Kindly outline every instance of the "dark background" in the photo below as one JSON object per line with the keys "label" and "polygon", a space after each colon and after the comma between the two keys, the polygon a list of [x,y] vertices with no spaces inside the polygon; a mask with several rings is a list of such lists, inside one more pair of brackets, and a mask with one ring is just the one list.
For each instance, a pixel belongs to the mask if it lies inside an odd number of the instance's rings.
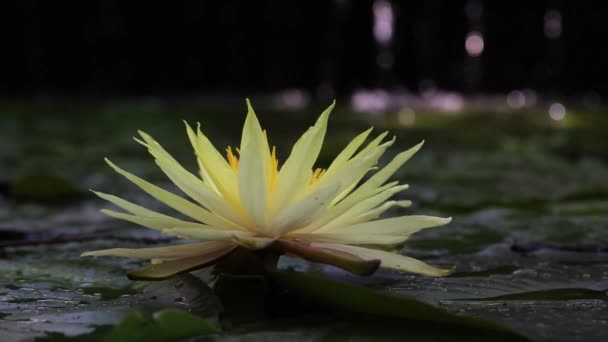
{"label": "dark background", "polygon": [[[469,93],[497,93],[522,88],[532,88],[544,94],[563,96],[608,93],[606,68],[608,55],[603,47],[608,36],[605,13],[598,4],[584,1],[392,1],[394,34],[389,44],[379,44],[374,37],[374,1],[337,0],[333,1],[178,1],[148,2],[107,0],[62,2],[28,0],[5,5],[2,17],[6,26],[1,67],[0,95],[6,97],[24,97],[46,95],[90,96],[159,95],[188,95],[204,93],[246,94],[296,88],[327,96],[346,95],[359,88],[400,88],[415,92],[429,86]],[[480,57],[469,56],[465,50],[465,38],[470,31],[478,31],[483,35],[485,46]],[[551,39],[546,33],[548,12],[558,14],[561,19],[561,33]],[[377,58],[381,51],[390,54],[393,61],[389,67],[378,67]]]}

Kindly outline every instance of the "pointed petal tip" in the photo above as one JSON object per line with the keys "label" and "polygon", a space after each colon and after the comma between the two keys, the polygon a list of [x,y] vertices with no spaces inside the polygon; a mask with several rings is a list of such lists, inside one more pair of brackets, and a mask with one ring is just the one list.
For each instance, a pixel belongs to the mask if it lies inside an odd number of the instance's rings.
{"label": "pointed petal tip", "polygon": [[407,208],[411,206],[414,203],[410,200],[402,200],[400,201],[396,201],[396,204],[401,207],[403,208]]}
{"label": "pointed petal tip", "polygon": [[421,142],[410,148],[400,153],[400,155],[409,155],[406,160],[407,160],[421,149],[425,142],[425,140],[422,140]]}
{"label": "pointed petal tip", "polygon": [[454,266],[449,269],[441,269],[440,271],[440,275],[438,276],[448,276],[452,274],[456,271],[456,266]]}
{"label": "pointed petal tip", "polygon": [[111,196],[110,195],[103,192],[98,191],[91,189],[87,189],[95,195],[103,199],[106,199],[107,196]]}
{"label": "pointed petal tip", "polygon": [[137,137],[132,137],[134,141],[135,141],[145,147],[149,147],[147,143],[146,142],[142,140]]}
{"label": "pointed petal tip", "polygon": [[321,116],[326,115],[328,116],[333,110],[335,108],[336,102],[334,99],[332,102],[325,110],[322,114],[323,115]]}
{"label": "pointed petal tip", "polygon": [[194,130],[192,128],[192,127],[189,122],[184,119],[182,121],[184,124],[187,130],[188,131],[192,131],[193,134]]}
{"label": "pointed petal tip", "polygon": [[101,209],[98,211],[105,215],[107,215],[113,217],[112,214],[113,211],[105,208]]}

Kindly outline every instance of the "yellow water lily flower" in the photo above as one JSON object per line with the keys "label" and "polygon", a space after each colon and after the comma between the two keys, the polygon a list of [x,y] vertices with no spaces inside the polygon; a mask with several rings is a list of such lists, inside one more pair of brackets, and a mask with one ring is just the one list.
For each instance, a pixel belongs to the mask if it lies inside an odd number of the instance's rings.
{"label": "yellow water lily flower", "polygon": [[[289,156],[281,166],[278,160],[275,147],[270,147],[266,133],[261,127],[248,99],[248,111],[239,148],[234,151],[228,146],[226,159],[202,132],[199,125],[196,131],[186,123],[187,134],[197,159],[200,174],[196,175],[186,170],[150,136],[143,132],[135,140],[146,148],[166,175],[190,200],[172,193],[148,182],[106,160],[112,168],[153,197],[191,219],[187,221],[156,212],[109,194],[94,192],[100,197],[123,209],[127,213],[103,209],[104,214],[185,239],[203,241],[172,246],[132,249],[120,248],[86,252],[82,256],[116,256],[151,259],[154,264],[130,273],[131,278],[163,278],[182,272],[209,266],[236,249],[265,250],[297,256],[311,261],[332,264],[357,274],[371,274],[379,267],[433,276],[446,276],[451,270],[439,269],[418,260],[386,250],[405,242],[409,236],[423,229],[450,223],[450,218],[416,215],[377,219],[381,214],[393,206],[408,207],[412,202],[388,199],[409,187],[387,180],[421,147],[422,143],[398,154],[382,169],[374,166],[395,138],[384,142],[388,132],[383,133],[360,149],[371,132],[371,128],[356,136],[338,155],[326,169],[313,168],[322,146],[330,113],[334,107],[335,101],[296,142]],[[374,174],[363,180],[371,170]]]}

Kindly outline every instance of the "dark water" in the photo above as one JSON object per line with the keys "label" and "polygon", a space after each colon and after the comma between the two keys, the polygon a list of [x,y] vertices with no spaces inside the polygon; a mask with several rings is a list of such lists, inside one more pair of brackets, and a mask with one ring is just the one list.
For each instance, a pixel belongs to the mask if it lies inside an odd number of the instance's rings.
{"label": "dark water", "polygon": [[[403,247],[405,252],[433,264],[457,267],[457,272],[448,278],[432,278],[382,271],[369,278],[354,277],[337,270],[286,258],[281,265],[303,271],[318,272],[382,291],[413,296],[457,314],[479,316],[502,323],[535,340],[589,341],[608,337],[608,170],[608,142],[604,134],[608,121],[605,111],[570,110],[563,121],[552,121],[544,109],[516,112],[415,113],[415,122],[396,113],[380,115],[356,114],[339,104],[333,116],[319,166],[325,165],[356,133],[372,125],[397,135],[397,147],[389,150],[387,158],[425,138],[425,147],[392,178],[412,186],[400,196],[414,201],[414,207],[394,211],[388,214],[420,213],[454,217],[452,224],[418,233]],[[241,105],[211,106],[150,101],[103,104],[3,104],[0,108],[0,238],[3,247],[0,251],[0,335],[7,341],[46,336],[72,336],[90,333],[98,327],[117,324],[131,307],[173,307],[194,310],[212,318],[218,310],[217,303],[206,287],[195,284],[177,287],[175,281],[131,284],[124,271],[142,265],[140,261],[115,258],[78,258],[81,251],[120,246],[147,246],[167,243],[167,237],[102,215],[97,210],[109,206],[85,190],[94,189],[117,194],[148,207],[170,212],[115,174],[102,162],[105,156],[140,176],[172,188],[143,148],[130,139],[139,128],[151,134],[192,171],[196,168],[181,119],[201,123],[218,148],[239,142],[244,110]],[[259,106],[258,114],[282,160],[299,134],[312,123],[320,110],[315,108],[300,112],[280,112]],[[304,321],[284,327],[270,325],[228,333],[223,339],[319,340],[330,335],[350,336],[348,326],[330,332],[324,325],[309,325]],[[415,335],[421,340],[425,335],[418,330]]]}

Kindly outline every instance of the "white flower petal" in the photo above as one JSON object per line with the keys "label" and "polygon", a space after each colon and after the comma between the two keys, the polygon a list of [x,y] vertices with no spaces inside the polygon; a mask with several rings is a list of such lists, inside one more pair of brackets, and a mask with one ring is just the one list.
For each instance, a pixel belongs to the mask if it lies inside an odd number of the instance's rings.
{"label": "white flower petal", "polygon": [[[194,131],[186,121],[184,121],[186,128],[188,137],[192,146],[194,150],[201,177],[202,180],[219,195],[221,195],[215,184],[210,176],[201,160],[198,156],[202,154],[199,148],[198,143],[198,137]],[[197,126],[197,130],[200,130],[200,122]]]}
{"label": "white flower petal", "polygon": [[143,207],[113,195],[95,191],[91,191],[96,195],[101,198],[123,209],[134,215],[152,218],[166,219],[170,220],[174,220],[173,217],[156,212]]}
{"label": "white flower petal", "polygon": [[322,146],[327,126],[328,117],[335,104],[335,100],[321,115],[313,127],[304,133],[300,139],[295,143],[289,156],[281,168],[277,177],[274,191],[271,202],[271,217],[287,206],[292,204],[295,196],[299,195],[304,187],[306,187],[310,179],[310,173],[318,156]]}
{"label": "white flower petal", "polygon": [[400,201],[388,201],[379,206],[364,213],[358,216],[351,220],[349,224],[353,224],[370,221],[376,219],[382,214],[389,209],[393,207],[398,206],[403,208],[407,208],[411,206],[412,202],[408,200],[402,200]]}
{"label": "white flower petal", "polygon": [[356,156],[351,159],[358,158],[364,156],[374,149],[378,146],[379,146],[382,141],[388,135],[388,131],[384,131],[386,132],[381,133],[364,148],[355,155]]}
{"label": "white flower petal", "polygon": [[204,254],[211,253],[224,249],[236,247],[234,243],[223,241],[211,241],[213,242],[192,243],[177,245],[159,247],[143,248],[117,248],[94,251],[88,251],[81,254],[81,256],[113,256],[135,258],[152,259],[156,258],[165,259],[181,258]]}
{"label": "white flower petal", "polygon": [[325,233],[325,232],[310,234],[300,234],[296,232],[289,235],[289,238],[295,239],[312,243],[332,243],[348,245],[397,245],[406,241],[409,237],[409,235],[405,236],[382,234],[374,234],[370,233],[366,234],[337,233],[331,232]]}
{"label": "white flower petal", "polygon": [[268,168],[269,164],[264,157],[263,147],[257,142],[252,142],[241,151],[241,157],[239,163],[239,188],[242,205],[254,224],[256,230],[263,232],[268,225],[268,212],[269,172]]}
{"label": "white flower petal", "polygon": [[209,227],[205,225],[200,223],[192,222],[185,221],[170,217],[147,217],[128,214],[106,209],[99,210],[106,215],[134,223],[151,229],[160,230],[176,226],[194,228],[204,228]]}
{"label": "white flower petal", "polygon": [[[370,167],[377,162],[386,149],[395,141],[393,140],[377,147],[373,151],[368,151],[366,155],[354,158],[341,170],[330,177],[323,179],[324,182],[335,180],[342,182],[350,183],[350,186],[345,189],[341,189],[340,195],[333,199],[329,208],[320,216],[306,226],[297,227],[298,232],[311,232],[327,224],[337,217],[341,215],[359,202],[348,205],[343,204],[344,200],[336,204],[341,198],[347,195],[347,192],[354,188]],[[367,196],[373,196],[380,190],[384,191],[386,187],[374,188],[372,192]],[[367,198],[361,198],[362,201]]]}
{"label": "white flower petal", "polygon": [[168,206],[196,220],[203,222],[208,222],[212,214],[207,210],[183,198],[150,183],[124,170],[117,166],[108,159],[106,157],[105,161],[117,172],[125,177],[153,197]]}
{"label": "white flower petal", "polygon": [[249,110],[243,131],[240,160],[239,161],[238,184],[241,202],[244,209],[255,226],[256,230],[262,233],[267,229],[269,220],[268,215],[268,209],[270,185],[270,154],[266,139],[262,130],[248,101]]}
{"label": "white flower petal", "polygon": [[176,259],[153,259],[157,262],[141,269],[129,271],[128,273],[128,277],[133,280],[156,280],[165,279],[179,273],[208,267],[214,264],[219,259],[234,249],[235,247],[232,246],[209,253]]}
{"label": "white flower petal", "polygon": [[243,229],[246,223],[236,210],[226,201],[200,179],[189,172],[184,168],[150,136],[145,133],[140,131],[139,133],[145,141],[140,143],[148,148],[150,154],[156,158],[156,163],[172,182],[182,191],[203,206],[207,208],[217,215],[209,214],[204,223],[214,226],[225,226],[230,228]]}
{"label": "white flower petal", "polygon": [[212,181],[221,196],[225,199],[237,210],[242,210],[238,194],[237,180],[236,175],[228,163],[207,137],[202,133],[199,126],[197,130],[197,156],[204,168],[204,172]]}
{"label": "white flower petal", "polygon": [[446,276],[453,272],[453,270],[440,269],[427,264],[419,260],[409,257],[394,253],[377,250],[355,246],[350,246],[337,244],[319,243],[313,243],[312,246],[315,247],[332,249],[346,252],[354,254],[368,260],[376,259],[381,260],[381,267],[386,268],[394,269],[399,271],[416,273],[431,276]]}
{"label": "white flower petal", "polygon": [[394,139],[370,150],[363,154],[352,159],[348,162],[338,171],[332,174],[321,177],[318,182],[314,184],[311,188],[323,186],[339,180],[343,186],[340,190],[338,196],[332,200],[332,205],[339,201],[348,194],[348,189],[352,190],[371,168],[375,165],[386,150],[389,147],[394,143],[395,139]]}
{"label": "white flower petal", "polygon": [[408,160],[421,148],[424,142],[422,142],[406,151],[402,152],[395,156],[391,162],[377,172],[342,201],[335,206],[341,209],[348,208],[371,196],[376,193],[376,189],[381,186]]}
{"label": "white flower petal", "polygon": [[402,216],[378,220],[365,222],[349,226],[341,227],[336,227],[331,229],[327,229],[325,232],[368,235],[381,234],[386,234],[408,236],[417,232],[423,229],[444,225],[450,222],[452,218],[444,218],[422,215],[411,215],[409,216]]}
{"label": "white flower petal", "polygon": [[253,108],[248,98],[246,102],[248,110],[247,115],[243,128],[240,146],[241,151],[251,142],[255,141],[260,144],[264,146],[267,153],[267,158],[270,159],[270,151],[267,140],[263,131]]}
{"label": "white flower petal", "polygon": [[237,244],[248,249],[255,250],[261,249],[266,247],[273,243],[276,239],[272,238],[262,237],[251,236],[243,234],[233,234],[232,241]]}
{"label": "white flower petal", "polygon": [[369,135],[373,129],[373,127],[361,133],[350,142],[349,143],[332,162],[327,169],[326,174],[331,174],[344,165],[353,155],[356,151],[363,143]]}
{"label": "white flower petal", "polygon": [[333,228],[351,225],[355,223],[359,216],[364,214],[383,203],[395,194],[409,188],[409,185],[399,185],[385,190],[363,201],[356,204],[336,218],[320,227],[319,227],[318,231],[327,231]]}
{"label": "white flower petal", "polygon": [[162,232],[168,234],[180,237],[186,239],[210,241],[225,240],[227,241],[232,239],[232,237],[236,234],[247,236],[251,235],[251,233],[241,231],[231,230],[218,229],[214,227],[199,228],[183,227],[170,227],[172,228],[162,229]]}
{"label": "white flower petal", "polygon": [[331,201],[337,194],[341,187],[341,183],[338,182],[319,188],[309,194],[305,197],[279,213],[273,220],[271,224],[273,230],[271,236],[280,236],[290,231],[306,225],[315,219],[330,205]]}

